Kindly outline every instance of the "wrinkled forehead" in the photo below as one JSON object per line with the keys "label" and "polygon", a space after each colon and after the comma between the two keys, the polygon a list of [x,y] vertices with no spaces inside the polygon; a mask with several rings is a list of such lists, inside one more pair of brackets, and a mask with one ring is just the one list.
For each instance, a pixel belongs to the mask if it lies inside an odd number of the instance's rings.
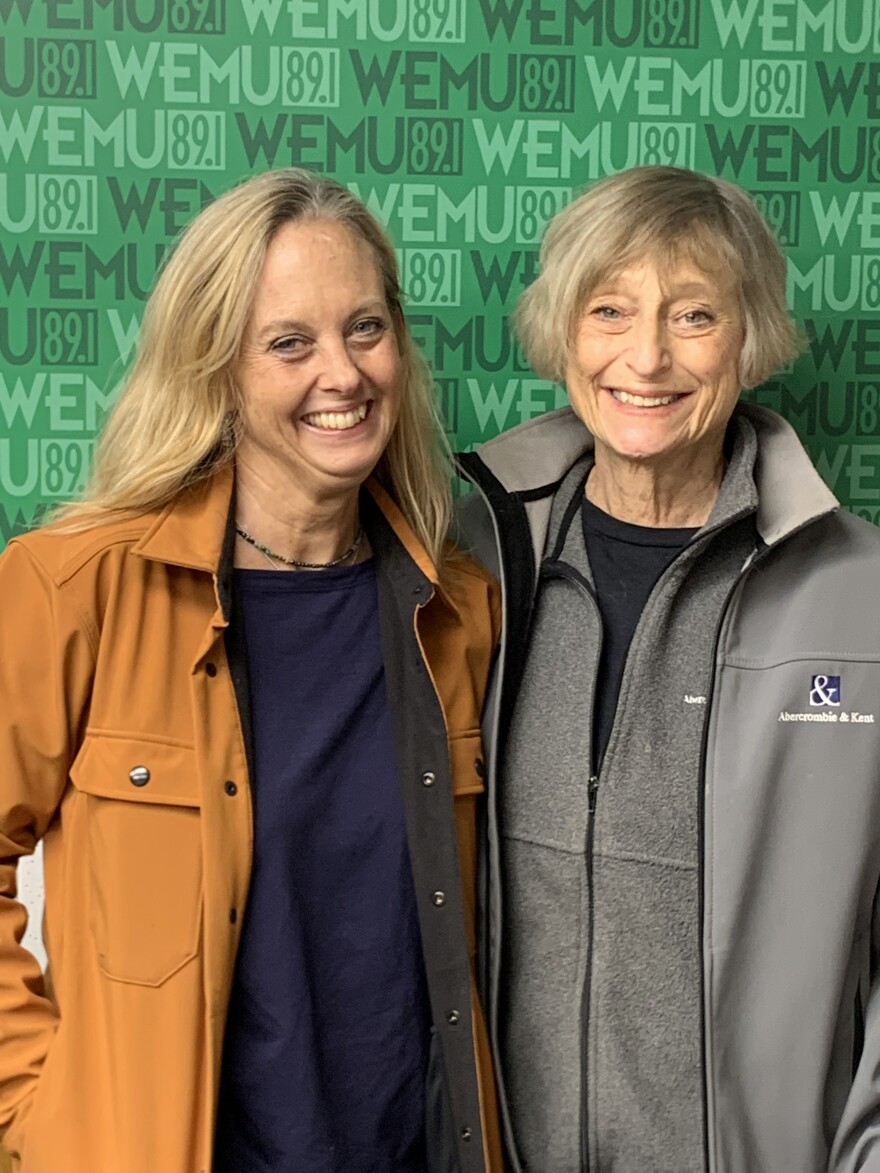
{"label": "wrinkled forehead", "polygon": [[646,267],[655,269],[662,287],[671,287],[686,275],[688,280],[703,283],[720,294],[740,296],[742,280],[742,264],[727,242],[695,227],[694,232],[665,241],[643,242],[623,250],[599,263],[584,273],[579,292],[578,307],[601,288],[612,283],[623,274]]}

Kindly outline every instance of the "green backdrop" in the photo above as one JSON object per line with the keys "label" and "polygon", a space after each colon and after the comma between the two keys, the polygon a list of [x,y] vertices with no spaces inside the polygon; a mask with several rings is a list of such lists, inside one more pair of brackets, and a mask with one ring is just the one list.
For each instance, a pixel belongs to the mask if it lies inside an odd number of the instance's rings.
{"label": "green backdrop", "polygon": [[729,177],[752,191],[789,251],[791,302],[808,339],[802,359],[752,397],[781,411],[799,430],[827,481],[849,508],[880,522],[880,316],[880,2],[874,0],[286,0],[0,0],[0,154],[0,543],[81,484],[93,440],[134,343],[146,291],[166,244],[204,203],[242,177],[271,166],[297,164],[332,174],[350,185],[386,222],[399,249],[410,320],[436,372],[450,433],[464,447],[563,402],[562,389],[533,377],[509,338],[506,313],[534,273],[541,225],[583,185],[607,172],[638,163],[678,163]]}

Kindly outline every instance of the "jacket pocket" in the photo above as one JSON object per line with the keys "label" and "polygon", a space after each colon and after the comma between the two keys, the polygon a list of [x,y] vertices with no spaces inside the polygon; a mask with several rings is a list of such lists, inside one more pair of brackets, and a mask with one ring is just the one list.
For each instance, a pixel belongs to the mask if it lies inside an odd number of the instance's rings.
{"label": "jacket pocket", "polygon": [[189,747],[156,741],[92,734],[87,736],[71,771],[71,780],[86,802],[90,904],[89,919],[100,968],[109,979],[149,986],[159,986],[197,954],[201,934],[202,870],[198,779],[194,751]]}

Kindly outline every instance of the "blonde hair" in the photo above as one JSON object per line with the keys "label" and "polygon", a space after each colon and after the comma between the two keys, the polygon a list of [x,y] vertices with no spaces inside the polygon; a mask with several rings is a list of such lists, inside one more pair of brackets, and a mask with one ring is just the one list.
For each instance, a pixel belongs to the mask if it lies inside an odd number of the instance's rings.
{"label": "blonde hair", "polygon": [[452,511],[448,447],[436,404],[430,372],[411,338],[402,310],[397,258],[385,231],[361,201],[339,183],[298,168],[276,169],[242,182],[201,211],[187,227],[159,275],[146,304],[135,360],[98,442],[91,477],[82,495],[53,516],[75,524],[99,520],[102,514],[148,511],[165,505],[183,489],[212,475],[233,460],[241,428],[233,373],[269,242],[285,223],[300,220],[330,220],[342,224],[372,248],[401,354],[402,380],[399,418],[374,474],[397,503],[410,526],[438,566]]}
{"label": "blonde hair", "polygon": [[755,387],[794,358],[799,350],[797,332],[786,304],[786,262],[772,232],[747,193],[733,183],[682,168],[663,166],[640,166],[603,178],[556,215],[547,228],[540,251],[540,275],[521,297],[514,313],[514,327],[532,367],[542,376],[563,383],[573,334],[582,306],[598,284],[631,265],[651,258],[661,269],[686,257],[704,271],[726,268],[737,285],[745,330],[739,365],[742,387]]}

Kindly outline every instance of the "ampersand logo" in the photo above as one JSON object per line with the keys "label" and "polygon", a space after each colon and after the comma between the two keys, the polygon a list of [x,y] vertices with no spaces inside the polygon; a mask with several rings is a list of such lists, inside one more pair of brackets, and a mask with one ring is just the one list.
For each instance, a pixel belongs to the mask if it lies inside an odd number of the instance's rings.
{"label": "ampersand logo", "polygon": [[820,674],[812,676],[810,695],[810,706],[823,706],[827,705],[839,707],[841,703],[840,676],[836,676]]}

